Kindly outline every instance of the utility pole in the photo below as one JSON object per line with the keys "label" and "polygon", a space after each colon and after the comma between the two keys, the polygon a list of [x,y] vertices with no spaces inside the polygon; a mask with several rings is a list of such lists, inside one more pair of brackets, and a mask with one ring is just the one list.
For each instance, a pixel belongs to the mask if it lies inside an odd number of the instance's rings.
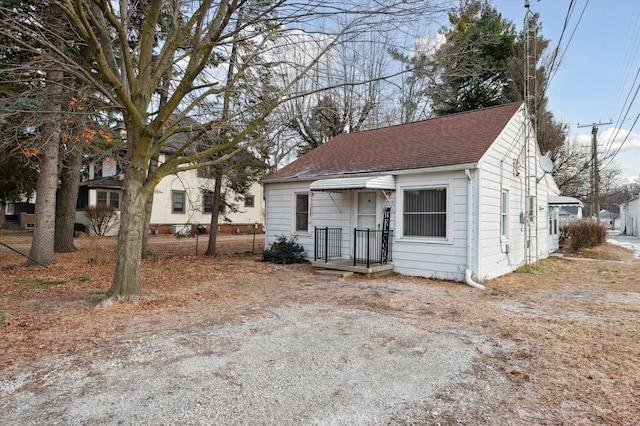
{"label": "utility pole", "polygon": [[599,122],[598,124],[594,123],[590,125],[578,125],[578,128],[580,128],[592,126],[592,154],[591,163],[590,186],[590,216],[595,215],[598,222],[600,221],[599,194],[599,188],[600,180],[598,158],[597,139],[598,127],[602,125],[608,125],[613,123],[611,122],[605,123]]}

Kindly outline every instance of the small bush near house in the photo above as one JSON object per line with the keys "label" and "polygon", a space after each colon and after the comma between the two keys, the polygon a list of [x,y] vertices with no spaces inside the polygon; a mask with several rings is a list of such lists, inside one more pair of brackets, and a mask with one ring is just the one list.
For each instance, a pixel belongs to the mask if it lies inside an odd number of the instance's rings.
{"label": "small bush near house", "polygon": [[564,238],[564,244],[566,248],[573,252],[580,252],[581,250],[597,246],[605,242],[607,230],[606,224],[593,219],[581,219],[569,221],[561,226],[561,234]]}
{"label": "small bush near house", "polygon": [[285,235],[276,236],[276,241],[268,248],[262,252],[262,261],[272,261],[277,264],[283,264],[302,263],[306,262],[304,247],[297,243],[297,239],[295,236],[288,239]]}
{"label": "small bush near house", "polygon": [[107,234],[118,222],[118,215],[115,209],[108,205],[98,205],[96,206],[91,206],[87,208],[86,213],[89,219],[91,228],[96,235],[103,236]]}

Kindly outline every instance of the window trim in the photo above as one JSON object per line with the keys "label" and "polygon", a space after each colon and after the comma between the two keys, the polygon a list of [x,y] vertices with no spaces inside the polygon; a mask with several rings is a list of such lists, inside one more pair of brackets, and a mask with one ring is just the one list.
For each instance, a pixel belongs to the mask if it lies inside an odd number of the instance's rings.
{"label": "window trim", "polygon": [[[397,205],[402,209],[397,216],[397,225],[398,241],[415,242],[435,244],[453,244],[453,230],[452,226],[454,213],[453,204],[452,182],[449,180],[438,184],[418,185],[412,185],[400,186],[398,189],[398,200]],[[436,190],[443,189],[447,191],[446,200],[446,217],[445,221],[446,225],[445,231],[446,237],[423,236],[407,235],[404,234],[404,219],[405,215],[404,208],[405,191],[428,190]]]}
{"label": "window trim", "polygon": [[[202,204],[202,213],[205,214],[212,214],[213,210],[213,203],[214,193],[213,191],[203,190],[202,195],[203,193]],[[210,209],[211,210],[207,211],[207,198],[209,197],[211,198]]]}
{"label": "window trim", "polygon": [[[186,191],[171,190],[171,213],[174,214],[185,214],[186,212]],[[176,210],[176,204],[174,196],[177,194],[182,194],[183,197],[182,202],[182,209],[180,210]]]}
{"label": "window trim", "polygon": [[[244,207],[247,208],[254,208],[255,206],[255,195],[245,195],[244,198]],[[251,205],[247,205],[247,200],[251,200]]]}
{"label": "window trim", "polygon": [[[294,192],[293,213],[293,221],[292,226],[294,234],[303,235],[310,235],[310,224],[309,224],[311,205],[311,197],[308,191],[302,192]],[[307,196],[306,223],[306,229],[298,229],[298,220],[297,216],[299,212],[298,211],[298,196]]]}
{"label": "window trim", "polygon": [[[95,194],[95,206],[103,205],[112,207],[115,210],[120,210],[120,206],[122,202],[121,197],[121,191],[119,190],[100,189],[96,189]],[[112,198],[113,194],[117,195],[118,207],[114,207],[112,204]],[[99,197],[100,192],[106,194],[105,200],[101,204]]]}
{"label": "window trim", "polygon": [[509,190],[507,189],[502,189],[501,193],[500,206],[500,236],[502,241],[509,241],[509,234],[510,220],[509,209],[510,211]]}
{"label": "window trim", "polygon": [[[105,205],[109,205],[109,191],[107,190],[96,190],[96,206]],[[101,202],[100,194],[104,194],[104,198],[103,202]]]}

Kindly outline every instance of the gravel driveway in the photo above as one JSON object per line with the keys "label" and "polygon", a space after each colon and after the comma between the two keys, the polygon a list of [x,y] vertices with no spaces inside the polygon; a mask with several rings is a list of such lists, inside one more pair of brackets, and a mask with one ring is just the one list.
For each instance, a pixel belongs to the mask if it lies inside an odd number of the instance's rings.
{"label": "gravel driveway", "polygon": [[240,323],[213,324],[186,331],[150,335],[112,348],[95,363],[83,355],[54,360],[41,368],[2,383],[3,398],[0,407],[0,423],[7,425],[45,424],[200,424],[250,425],[255,424],[291,425],[300,424],[335,425],[349,424],[368,425],[429,423],[456,409],[487,409],[483,401],[498,389],[507,392],[502,375],[489,372],[481,376],[473,373],[475,360],[495,349],[477,335],[458,330],[427,331],[414,326],[411,322],[370,312],[332,306],[295,304],[271,310],[263,316]]}
{"label": "gravel driveway", "polygon": [[588,254],[593,258],[552,258],[525,272],[513,273],[489,282],[484,292],[462,284],[394,275],[378,278],[316,276],[308,265],[284,266],[256,262],[250,258],[175,258],[148,261],[143,270],[145,286],[156,296],[137,305],[117,304],[105,309],[92,309],[109,280],[110,262],[87,263],[84,253],[69,254],[63,261],[47,270],[10,269],[0,275],[0,309],[11,314],[0,326],[0,425],[448,425],[535,425],[539,424],[634,425],[640,416],[637,390],[640,383],[638,325],[640,318],[639,262],[622,248],[608,245]]}

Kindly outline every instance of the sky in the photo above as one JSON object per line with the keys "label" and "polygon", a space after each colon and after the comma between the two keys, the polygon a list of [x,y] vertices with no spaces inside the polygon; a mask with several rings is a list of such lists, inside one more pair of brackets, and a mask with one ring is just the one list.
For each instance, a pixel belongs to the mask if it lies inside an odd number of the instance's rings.
{"label": "sky", "polygon": [[[560,64],[552,78],[546,94],[549,100],[549,109],[557,119],[568,125],[569,140],[582,145],[591,146],[592,123],[598,124],[598,137],[599,157],[604,158],[606,154],[618,153],[610,160],[605,160],[601,163],[604,168],[611,162],[622,170],[623,179],[629,182],[640,176],[640,120],[636,121],[640,113],[640,93],[636,93],[640,87],[640,0],[530,0],[530,11],[539,13],[542,26],[542,36],[550,41],[549,53],[559,45]],[[525,12],[525,0],[491,0],[491,4],[506,18],[515,24],[518,31],[522,29]],[[572,3],[572,14],[568,14]]]}

